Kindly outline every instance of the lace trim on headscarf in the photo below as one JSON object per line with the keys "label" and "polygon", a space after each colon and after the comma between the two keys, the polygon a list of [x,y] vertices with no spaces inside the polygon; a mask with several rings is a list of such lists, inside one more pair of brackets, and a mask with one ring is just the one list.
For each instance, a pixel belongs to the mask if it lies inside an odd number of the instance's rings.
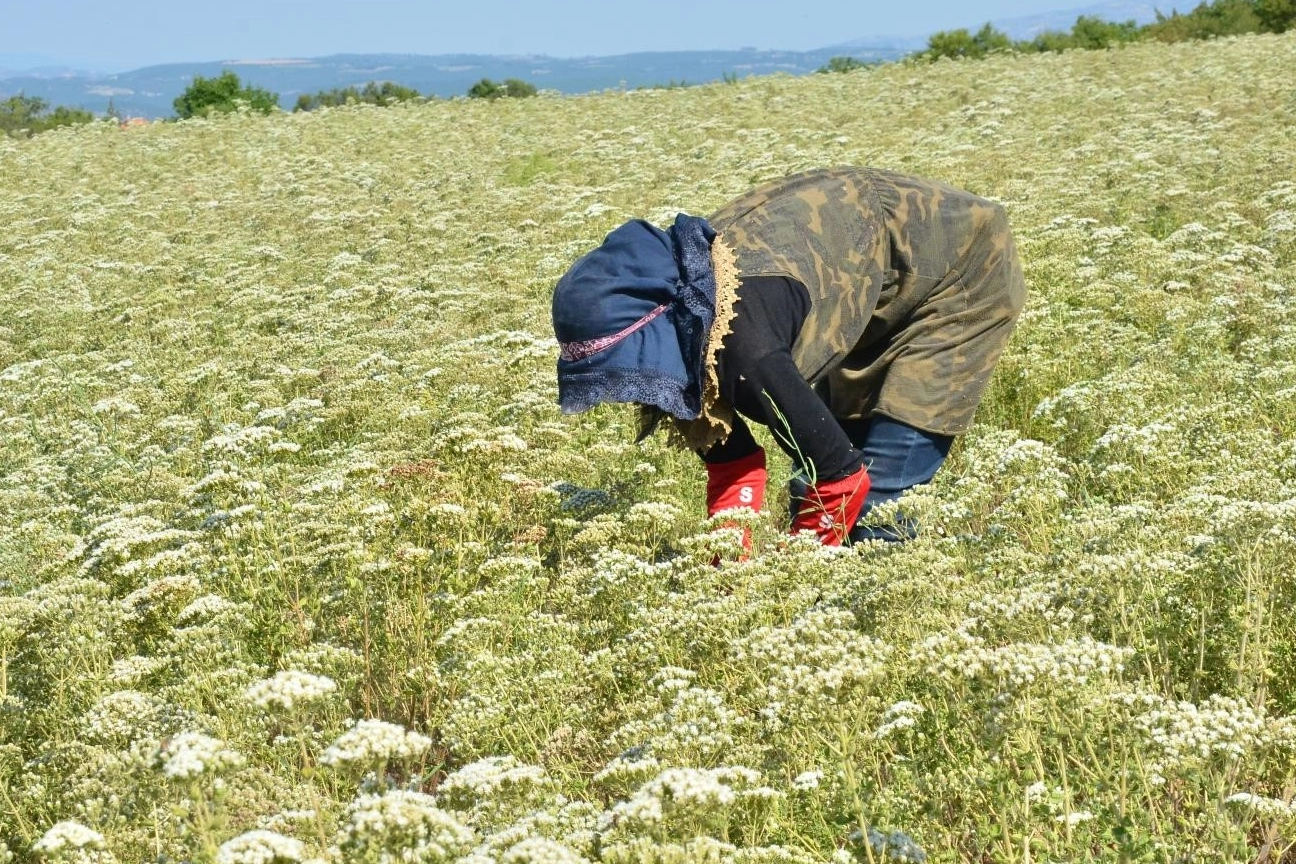
{"label": "lace trim on headscarf", "polygon": [[736,253],[718,234],[711,243],[710,257],[715,284],[714,318],[708,333],[702,357],[703,361],[701,408],[698,418],[690,421],[677,420],[672,438],[675,443],[703,453],[717,443],[726,439],[733,430],[734,409],[720,396],[717,366],[717,356],[723,345],[723,340],[731,331],[731,323],[736,314],[735,305],[738,300],[739,276]]}
{"label": "lace trim on headscarf", "polygon": [[[578,413],[604,403],[636,403],[642,406],[650,406],[664,416],[669,416],[668,410],[685,410],[678,380],[651,370],[607,370],[568,377],[563,384],[563,399],[568,413]],[[655,406],[666,406],[667,411]]]}

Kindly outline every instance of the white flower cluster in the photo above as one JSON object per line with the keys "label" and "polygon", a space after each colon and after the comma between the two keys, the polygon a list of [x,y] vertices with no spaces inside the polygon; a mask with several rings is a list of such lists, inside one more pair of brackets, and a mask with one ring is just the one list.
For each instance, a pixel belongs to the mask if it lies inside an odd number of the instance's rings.
{"label": "white flower cluster", "polygon": [[242,495],[252,495],[264,490],[265,484],[259,481],[246,478],[237,468],[229,465],[221,465],[195,483],[184,489],[185,495],[191,499],[199,499],[214,492],[223,490]]}
{"label": "white flower cluster", "polygon": [[993,621],[1006,621],[1029,616],[1060,625],[1070,623],[1075,617],[1074,609],[1064,604],[1067,597],[1067,589],[1060,580],[1051,580],[1047,583],[1012,587],[1000,593],[987,594],[969,601],[968,612],[970,616]]}
{"label": "white flower cluster", "polygon": [[292,668],[296,668],[332,677],[336,680],[348,681],[360,673],[364,664],[364,657],[354,649],[325,642],[317,642],[289,651],[284,657],[284,662]]}
{"label": "white flower cluster", "polygon": [[1283,823],[1296,819],[1296,800],[1284,800],[1243,792],[1238,792],[1227,797],[1226,803],[1246,808],[1265,818],[1270,819]]}
{"label": "white flower cluster", "polygon": [[805,791],[818,789],[824,777],[823,771],[817,770],[809,770],[801,773],[794,778],[791,785],[795,789]]}
{"label": "white flower cluster", "polygon": [[465,425],[452,427],[442,430],[439,437],[441,446],[446,447],[452,452],[461,456],[484,455],[493,455],[510,452],[524,452],[529,449],[529,444],[509,426],[491,426],[478,416],[464,415],[456,419],[463,420]]}
{"label": "white flower cluster", "polygon": [[470,816],[458,815],[476,828],[484,837],[483,842],[474,849],[473,856],[481,856],[483,861],[498,862],[504,853],[521,842],[534,838],[544,838],[560,844],[575,855],[597,859],[601,833],[606,813],[601,805],[583,801],[567,801],[559,794],[518,816],[518,810],[500,809],[485,813],[478,807]]}
{"label": "white flower cluster", "polygon": [[109,415],[115,418],[135,417],[141,414],[139,406],[127,400],[114,397],[110,397],[94,403],[90,412],[96,416]]}
{"label": "white flower cluster", "polygon": [[1123,671],[1124,665],[1134,652],[1131,648],[1105,644],[1088,637],[1051,644],[1020,643],[991,647],[982,639],[964,630],[929,637],[913,649],[911,657],[914,662],[921,663],[929,674],[944,680],[973,679],[988,679],[1010,689],[1019,689],[1040,680],[1078,686],[1096,679],[1111,678]]}
{"label": "white flower cluster", "polygon": [[561,843],[542,837],[529,837],[517,843],[508,849],[501,858],[501,864],[588,864],[588,860]]}
{"label": "white flower cluster", "polygon": [[[253,422],[258,425],[271,425],[281,429],[290,426],[302,424],[308,425],[319,422],[318,412],[324,407],[324,403],[319,399],[299,397],[292,400],[286,406],[261,409]],[[318,371],[310,369],[288,370],[288,375],[298,378],[318,377]]]}
{"label": "white flower cluster", "polygon": [[25,597],[6,595],[0,597],[0,647],[6,647],[14,645],[31,624],[36,604],[30,599]]}
{"label": "white flower cluster", "polygon": [[257,821],[257,826],[261,829],[277,832],[291,830],[296,826],[312,823],[320,817],[319,811],[314,808],[304,808],[300,809],[285,809],[272,814],[261,816]]}
{"label": "white flower cluster", "polygon": [[188,626],[215,619],[239,609],[239,605],[221,596],[212,594],[205,594],[194,599],[178,613],[176,623],[180,626]]}
{"label": "white flower cluster", "polygon": [[263,512],[256,504],[244,504],[228,509],[217,509],[212,511],[203,522],[201,526],[204,530],[217,531],[230,538],[238,536],[250,528],[260,525]]}
{"label": "white flower cluster", "polygon": [[1055,821],[1063,823],[1069,827],[1073,827],[1082,823],[1093,820],[1095,817],[1093,813],[1086,811],[1072,811],[1059,814],[1054,817]]}
{"label": "white flower cluster", "polygon": [[177,545],[197,538],[197,533],[168,527],[161,520],[146,514],[124,513],[105,520],[91,530],[86,539],[90,552],[81,568],[82,575],[92,574],[99,567],[114,564],[123,564],[130,561],[136,550],[153,546]]}
{"label": "white flower cluster", "polygon": [[115,859],[106,848],[104,835],[76,821],[69,820],[58,822],[51,827],[32,845],[32,851],[52,862],[66,862],[66,864],[111,864]]}
{"label": "white flower cluster", "polygon": [[225,457],[249,458],[259,453],[269,452],[269,448],[281,438],[279,430],[271,426],[257,425],[242,427],[235,424],[227,424],[219,434],[213,436],[202,444],[202,451],[207,454]]}
{"label": "white flower cluster", "polygon": [[587,588],[592,594],[599,595],[616,591],[635,590],[647,580],[661,578],[669,566],[646,561],[638,556],[619,549],[611,548],[594,552],[592,565],[578,572],[586,579]]}
{"label": "white flower cluster", "polygon": [[447,776],[437,790],[439,799],[446,807],[458,811],[466,811],[497,798],[528,799],[548,792],[553,786],[553,781],[542,767],[522,763],[510,755],[486,758],[466,765]]}
{"label": "white flower cluster", "polygon": [[1296,755],[1296,715],[1286,715],[1284,716],[1271,718],[1268,733],[1269,743],[1274,747],[1288,751],[1287,756]]}
{"label": "white flower cluster", "polygon": [[668,680],[659,689],[659,695],[669,700],[662,711],[649,719],[632,721],[623,725],[611,736],[611,743],[628,748],[646,745],[649,751],[668,761],[693,759],[718,755],[730,747],[745,719],[728,705],[722,692],[710,688],[690,687],[674,689]]}
{"label": "white flower cluster", "polygon": [[339,847],[348,860],[366,860],[386,864],[433,864],[451,861],[467,852],[476,840],[474,832],[462,824],[451,814],[437,807],[435,799],[427,794],[404,790],[393,790],[383,794],[366,794],[359,797],[348,807],[346,822],[340,832]]}
{"label": "white flower cluster", "polygon": [[420,756],[432,746],[432,740],[428,737],[399,725],[377,719],[361,719],[341,735],[321,754],[320,762],[329,765],[343,765],[349,763],[365,765],[395,760],[409,760]]}
{"label": "white flower cluster", "polygon": [[602,769],[591,778],[593,782],[618,786],[623,785],[639,785],[660,772],[662,766],[655,757],[644,754],[637,750],[633,750],[614,758]]}
{"label": "white flower cluster", "polygon": [[479,566],[478,573],[483,582],[498,590],[515,592],[517,596],[524,596],[527,591],[541,591],[548,583],[549,576],[544,572],[539,562],[533,559],[520,556],[501,556],[488,559]]}
{"label": "white flower cluster", "polygon": [[678,815],[691,820],[704,820],[722,815],[739,800],[757,798],[771,799],[781,797],[777,791],[761,784],[761,774],[755,770],[740,766],[726,766],[712,769],[692,768],[669,768],[642,786],[628,799],[615,804],[605,817],[608,825],[631,831],[645,829]]}
{"label": "white flower cluster", "polygon": [[1051,446],[1032,439],[1018,439],[1001,449],[994,475],[1000,484],[1008,486],[1007,501],[1017,505],[1029,505],[1035,503],[1056,503],[1068,499],[1067,486],[1070,480],[1067,461]]}
{"label": "white flower cluster", "polygon": [[1095,453],[1105,450],[1118,450],[1127,458],[1139,457],[1153,459],[1162,459],[1167,449],[1171,449],[1173,455],[1179,455],[1181,449],[1176,438],[1178,431],[1174,425],[1159,422],[1155,422],[1139,427],[1123,423],[1112,424],[1095,442],[1093,448]]}
{"label": "white flower cluster", "polygon": [[192,574],[177,574],[154,579],[128,595],[119,602],[128,620],[139,620],[152,611],[169,607],[174,609],[190,602],[199,589],[199,580]]}
{"label": "white flower cluster", "polygon": [[153,732],[162,706],[156,697],[132,690],[114,691],[102,697],[81,717],[82,733],[89,742],[120,744],[139,739]]}
{"label": "white flower cluster", "polygon": [[122,577],[130,577],[131,581],[140,581],[147,575],[176,577],[182,575],[185,570],[190,569],[201,559],[203,551],[199,543],[187,542],[175,548],[164,548],[145,558],[137,558],[123,564],[117,570]]}
{"label": "white flower cluster", "polygon": [[690,836],[683,840],[668,840],[652,835],[637,836],[617,837],[604,842],[600,849],[600,861],[604,864],[642,864],[646,862],[718,862],[737,864],[823,864],[824,860],[851,862],[850,852],[841,849],[846,858],[827,859],[782,846],[740,846],[705,835]]}
{"label": "white flower cluster", "polygon": [[271,677],[254,683],[245,692],[245,698],[262,709],[271,710],[275,709],[290,710],[299,705],[319,700],[337,689],[336,681],[326,676],[316,675],[298,670],[291,669],[280,671]]}
{"label": "white flower cluster", "polygon": [[1176,552],[1153,552],[1143,549],[1138,549],[1119,553],[1092,555],[1077,563],[1075,571],[1088,577],[1090,581],[1100,584],[1132,579],[1146,582],[1167,583],[1176,575],[1192,572],[1195,563],[1191,556]]}
{"label": "white flower cluster", "polygon": [[854,695],[863,693],[871,681],[884,672],[891,647],[858,632],[853,614],[843,609],[814,609],[786,627],[766,627],[754,631],[734,647],[734,659],[754,672],[756,686],[761,688],[767,703],[760,713],[770,727],[777,729],[788,723],[805,722],[839,711]]}
{"label": "white flower cluster", "polygon": [[668,503],[648,501],[634,503],[623,518],[628,525],[639,528],[658,529],[671,524],[683,516],[683,510],[679,507]]}
{"label": "white flower cluster", "polygon": [[163,669],[172,662],[171,658],[163,656],[158,657],[150,656],[134,655],[130,657],[115,659],[112,664],[110,678],[115,683],[129,685],[135,684]]}
{"label": "white flower cluster", "polygon": [[1050,786],[1043,781],[1036,781],[1023,790],[1025,800],[1038,814],[1051,816],[1054,821],[1065,825],[1070,828],[1097,818],[1091,811],[1074,809],[1070,793],[1061,786]]}
{"label": "white flower cluster", "polygon": [[1217,695],[1210,696],[1201,706],[1187,702],[1165,702],[1134,718],[1135,727],[1142,731],[1155,754],[1150,766],[1155,780],[1163,780],[1169,772],[1188,768],[1217,756],[1233,759],[1244,757],[1255,748],[1265,742],[1269,724],[1264,716],[1244,700]]}
{"label": "white flower cluster", "polygon": [[305,845],[300,841],[269,830],[253,830],[244,833],[225,842],[218,848],[215,858],[216,864],[295,864],[302,861],[305,856]]}
{"label": "white flower cluster", "polygon": [[879,740],[884,739],[902,730],[910,728],[916,725],[917,719],[924,711],[923,705],[906,700],[893,704],[884,712],[881,725],[874,733],[874,737]]}
{"label": "white flower cluster", "polygon": [[242,755],[226,746],[221,740],[198,732],[184,732],[164,741],[159,748],[157,759],[163,774],[167,777],[178,780],[193,779],[205,773],[213,773],[241,766],[244,762]]}
{"label": "white flower cluster", "polygon": [[644,785],[629,799],[615,805],[611,811],[614,822],[639,826],[646,826],[661,822],[672,807],[680,807],[698,815],[721,811],[735,800],[734,791],[713,772],[705,769],[685,768],[672,768],[665,771]]}

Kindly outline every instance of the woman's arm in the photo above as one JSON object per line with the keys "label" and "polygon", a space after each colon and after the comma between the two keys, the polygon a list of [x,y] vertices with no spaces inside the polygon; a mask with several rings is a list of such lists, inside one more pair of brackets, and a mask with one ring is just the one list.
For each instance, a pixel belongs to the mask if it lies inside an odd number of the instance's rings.
{"label": "woman's arm", "polygon": [[[806,495],[795,503],[792,531],[813,531],[826,546],[843,544],[861,510],[870,485],[863,458],[826,405],[797,369],[791,351],[809,309],[809,294],[800,283],[786,277],[768,276],[745,279],[739,289],[736,316],[717,359],[721,395],[741,414],[770,428],[781,449],[788,453],[806,479]],[[731,436],[702,455],[708,470],[707,509],[711,515],[744,499],[756,510],[761,506],[766,478],[765,455],[746,424],[737,418]],[[750,549],[750,536],[744,533],[743,546]]]}
{"label": "woman's arm", "polygon": [[[808,294],[800,283],[783,275],[745,278],[739,288],[734,320],[717,359],[721,395],[741,414],[770,428],[778,444],[812,482],[836,480],[856,472],[864,461],[826,405],[797,369],[790,353],[810,306]],[[709,463],[732,461],[753,452],[757,446],[747,425],[736,423],[731,437],[702,456]]]}

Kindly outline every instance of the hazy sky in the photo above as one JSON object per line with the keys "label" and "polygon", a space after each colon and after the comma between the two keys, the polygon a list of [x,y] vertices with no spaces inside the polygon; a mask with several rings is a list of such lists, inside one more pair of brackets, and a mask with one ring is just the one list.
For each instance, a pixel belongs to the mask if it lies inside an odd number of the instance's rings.
{"label": "hazy sky", "polygon": [[872,36],[925,36],[937,30],[977,26],[988,21],[1086,5],[1084,0],[895,0],[700,0],[655,3],[608,0],[200,0],[5,0],[0,22],[0,55],[30,55],[49,61],[112,72],[165,62],[312,56],[351,52],[541,54],[564,57],[619,54],[637,51],[751,47],[801,50],[824,47]]}

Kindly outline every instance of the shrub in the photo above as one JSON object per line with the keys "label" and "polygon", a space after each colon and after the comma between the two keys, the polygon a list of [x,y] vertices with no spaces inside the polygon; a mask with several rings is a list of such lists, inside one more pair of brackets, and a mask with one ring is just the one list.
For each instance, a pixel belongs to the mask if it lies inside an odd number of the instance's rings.
{"label": "shrub", "polygon": [[269,113],[278,107],[278,96],[264,89],[242,84],[236,74],[228,70],[214,78],[197,77],[173,103],[177,116],[182,119],[206,116],[217,113],[229,113],[243,108],[261,113]]}
{"label": "shrub", "polygon": [[517,98],[535,96],[537,92],[537,88],[527,82],[514,78],[505,79],[502,83],[497,83],[488,78],[483,78],[470,88],[467,95],[471,98],[497,99],[502,97]]}
{"label": "shrub", "polygon": [[409,101],[414,101],[424,98],[417,90],[388,81],[380,82],[370,82],[359,88],[353,86],[325,91],[321,91],[313,95],[302,94],[298,98],[293,111],[308,111],[323,107],[333,107],[350,104],[363,104],[388,105]]}
{"label": "shrub", "polygon": [[31,135],[61,126],[76,125],[91,122],[94,118],[92,113],[83,109],[59,106],[50,111],[47,101],[36,97],[29,97],[20,93],[0,103],[0,132],[12,135]]}

